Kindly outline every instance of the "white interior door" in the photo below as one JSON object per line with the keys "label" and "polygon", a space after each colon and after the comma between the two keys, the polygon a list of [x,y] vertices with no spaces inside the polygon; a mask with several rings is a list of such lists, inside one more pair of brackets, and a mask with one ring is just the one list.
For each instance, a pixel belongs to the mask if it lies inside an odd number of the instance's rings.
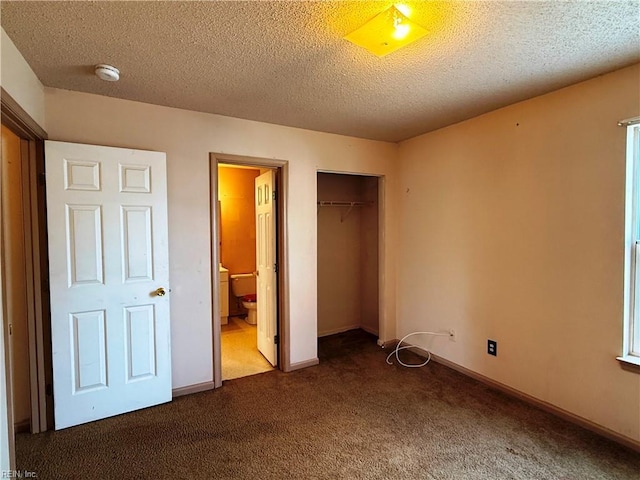
{"label": "white interior door", "polygon": [[256,246],[257,280],[257,337],[258,349],[269,362],[275,366],[277,362],[277,297],[276,264],[276,227],[274,194],[275,172],[270,170],[255,179],[256,193],[255,197],[256,207]]}
{"label": "white interior door", "polygon": [[171,380],[169,298],[168,253],[166,182],[166,157],[164,153],[48,141],[45,145],[47,208],[49,247],[55,428],[59,429],[139,409],[171,400]]}

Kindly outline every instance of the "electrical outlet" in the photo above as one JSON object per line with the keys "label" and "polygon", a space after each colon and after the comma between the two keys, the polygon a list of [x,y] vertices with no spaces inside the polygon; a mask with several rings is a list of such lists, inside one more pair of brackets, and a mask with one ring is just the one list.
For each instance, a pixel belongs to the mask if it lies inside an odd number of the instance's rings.
{"label": "electrical outlet", "polygon": [[487,345],[487,353],[494,356],[497,356],[497,341],[489,339]]}
{"label": "electrical outlet", "polygon": [[456,333],[454,329],[450,329],[449,332],[449,340],[453,342],[457,341],[456,340]]}

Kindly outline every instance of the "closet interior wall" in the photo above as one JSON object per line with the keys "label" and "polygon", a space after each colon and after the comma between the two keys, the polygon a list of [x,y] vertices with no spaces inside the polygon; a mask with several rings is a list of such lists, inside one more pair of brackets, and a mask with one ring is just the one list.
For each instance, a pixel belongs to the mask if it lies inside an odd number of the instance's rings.
{"label": "closet interior wall", "polygon": [[[317,185],[318,215],[318,336],[329,335],[353,329],[360,328],[377,335],[379,319],[378,264],[378,178],[344,174],[318,173]],[[323,206],[322,202],[357,202],[356,206]]]}

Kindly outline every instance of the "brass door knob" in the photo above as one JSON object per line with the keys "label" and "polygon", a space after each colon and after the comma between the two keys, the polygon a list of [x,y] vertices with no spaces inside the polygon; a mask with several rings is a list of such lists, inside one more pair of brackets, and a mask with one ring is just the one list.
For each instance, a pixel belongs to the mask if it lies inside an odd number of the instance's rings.
{"label": "brass door knob", "polygon": [[155,295],[158,296],[164,296],[166,293],[165,289],[163,287],[159,287],[155,292]]}

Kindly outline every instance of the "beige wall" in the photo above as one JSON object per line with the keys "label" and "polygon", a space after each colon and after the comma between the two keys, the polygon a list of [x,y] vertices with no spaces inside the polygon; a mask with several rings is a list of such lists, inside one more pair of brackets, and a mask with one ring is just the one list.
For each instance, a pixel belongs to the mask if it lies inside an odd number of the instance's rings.
{"label": "beige wall", "polygon": [[231,274],[244,273],[250,273],[256,271],[256,237],[255,214],[255,178],[260,174],[261,170],[218,166],[218,196],[221,207],[221,259],[223,266],[227,268]]}
{"label": "beige wall", "polygon": [[7,320],[13,329],[10,339],[12,363],[11,370],[13,401],[13,419],[15,425],[28,424],[30,416],[29,344],[28,340],[26,284],[26,263],[23,227],[24,222],[22,193],[21,140],[3,125],[2,130],[2,196],[3,250],[6,285],[5,294]]}
{"label": "beige wall", "polygon": [[173,387],[177,388],[212,381],[211,265],[209,152],[250,157],[280,159],[288,162],[287,238],[289,247],[288,267],[290,287],[289,308],[290,316],[291,362],[295,364],[317,358],[317,295],[316,174],[318,170],[384,175],[387,183],[386,194],[387,241],[384,250],[383,322],[381,336],[388,340],[395,336],[395,265],[392,220],[396,215],[393,194],[397,145],[267,124],[57,89],[46,89],[46,108],[49,137],[55,140],[163,151],[167,153],[172,332]]}
{"label": "beige wall", "polygon": [[[451,361],[634,440],[640,441],[640,374],[623,370],[615,359],[622,347],[625,159],[625,129],[617,126],[616,121],[640,114],[640,65],[636,65],[403,142],[400,151],[399,209],[401,213],[398,285],[398,336],[417,330],[457,329],[457,341],[433,340],[431,350]],[[487,338],[498,340],[498,357],[486,355]]]}
{"label": "beige wall", "polygon": [[[219,165],[218,170],[218,197],[220,202],[221,222],[221,254],[220,258],[222,265],[228,269],[230,274],[249,273],[256,271],[256,233],[255,210],[255,178],[261,174],[260,169],[239,168]],[[230,283],[228,290],[229,315],[247,314],[239,300],[234,294],[232,288],[233,283]]]}
{"label": "beige wall", "polygon": [[[317,212],[318,244],[318,324],[317,328],[319,337],[361,327],[361,243],[360,238],[361,208],[354,208],[348,216],[342,221],[347,209],[340,207],[320,207]],[[360,178],[356,176],[319,173],[317,183],[318,187],[318,201],[360,201]]]}
{"label": "beige wall", "polygon": [[3,29],[0,29],[0,80],[2,87],[31,117],[39,126],[46,130],[44,99],[44,87]]}

